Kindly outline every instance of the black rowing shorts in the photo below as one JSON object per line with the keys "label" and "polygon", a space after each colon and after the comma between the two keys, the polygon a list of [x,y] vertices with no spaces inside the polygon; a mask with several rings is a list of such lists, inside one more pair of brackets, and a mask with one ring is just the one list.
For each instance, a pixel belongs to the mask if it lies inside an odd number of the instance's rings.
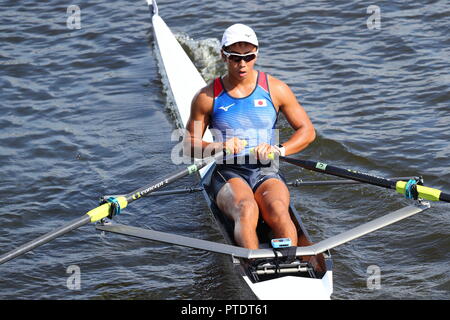
{"label": "black rowing shorts", "polygon": [[227,182],[229,180],[233,178],[240,178],[247,182],[254,193],[260,185],[265,181],[271,178],[275,178],[287,183],[284,177],[279,171],[277,166],[272,163],[272,165],[254,164],[216,164],[210,177],[205,177],[204,186],[211,199],[215,201],[218,193]]}

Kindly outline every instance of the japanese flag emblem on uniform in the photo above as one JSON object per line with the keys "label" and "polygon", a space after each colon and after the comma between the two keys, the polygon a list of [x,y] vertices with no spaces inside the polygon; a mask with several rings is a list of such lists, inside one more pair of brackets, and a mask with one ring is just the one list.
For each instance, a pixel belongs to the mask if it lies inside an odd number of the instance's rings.
{"label": "japanese flag emblem on uniform", "polygon": [[254,106],[257,107],[266,107],[267,105],[267,100],[265,99],[255,99],[254,102]]}

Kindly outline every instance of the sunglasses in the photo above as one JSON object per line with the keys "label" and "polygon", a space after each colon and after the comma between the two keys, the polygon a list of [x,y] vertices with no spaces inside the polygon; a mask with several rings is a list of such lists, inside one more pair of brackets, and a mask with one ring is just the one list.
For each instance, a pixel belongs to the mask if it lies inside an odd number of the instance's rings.
{"label": "sunglasses", "polygon": [[225,51],[223,51],[223,54],[230,60],[237,63],[244,59],[245,62],[249,62],[255,59],[257,55],[258,51],[245,54],[230,53]]}

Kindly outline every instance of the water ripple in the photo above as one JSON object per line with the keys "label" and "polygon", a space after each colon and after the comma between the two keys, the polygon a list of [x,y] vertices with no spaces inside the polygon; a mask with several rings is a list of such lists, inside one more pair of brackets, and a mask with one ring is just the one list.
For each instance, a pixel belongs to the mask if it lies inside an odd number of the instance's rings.
{"label": "water ripple", "polygon": [[[81,4],[81,30],[69,30],[66,25],[67,2],[52,0],[31,7],[24,2],[6,0],[1,3],[2,19],[0,58],[1,79],[0,126],[0,225],[0,252],[5,252],[54,228],[96,206],[99,195],[122,193],[159,179],[178,168],[166,158],[175,141],[170,141],[170,133],[175,127],[154,54],[149,13],[145,1],[134,3],[118,0],[106,3],[88,2]],[[219,54],[220,39],[225,28],[236,22],[249,24],[256,30],[261,44],[257,67],[289,84],[314,123],[318,134],[316,141],[300,156],[383,176],[423,175],[427,184],[449,191],[450,123],[450,48],[448,17],[450,10],[448,1],[439,0],[411,3],[397,1],[381,4],[381,30],[367,29],[367,6],[357,1],[247,1],[237,6],[235,2],[184,1],[181,10],[179,0],[160,0],[161,14],[206,79],[210,81],[226,71]],[[102,235],[89,226],[68,234],[2,267],[0,299],[203,299],[254,299],[233,270],[228,257],[112,235]],[[333,250],[335,299],[448,299],[449,223],[447,205],[438,203],[425,212]],[[335,235],[405,205],[407,201],[389,191],[367,186],[291,189],[292,198],[315,242]],[[222,238],[207,213],[208,209],[200,194],[176,197],[150,198],[131,206],[119,217],[119,222],[217,241]],[[82,271],[82,291],[71,291],[66,288],[67,268],[78,264]],[[367,288],[367,268],[371,265],[381,266],[382,289],[373,291]],[[282,165],[287,178],[324,179],[321,175]],[[288,139],[292,132],[286,120],[281,116],[282,139]],[[184,179],[179,186],[192,186],[194,180]]]}

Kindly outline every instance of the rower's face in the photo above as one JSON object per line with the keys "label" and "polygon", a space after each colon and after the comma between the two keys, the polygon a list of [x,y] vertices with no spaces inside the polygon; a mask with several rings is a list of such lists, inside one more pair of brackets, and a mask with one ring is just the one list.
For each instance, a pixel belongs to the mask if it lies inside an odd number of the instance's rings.
{"label": "rower's face", "polygon": [[[224,54],[223,57],[228,66],[228,71],[234,75],[241,79],[245,78],[249,73],[249,71],[253,70],[255,63],[257,59],[257,55],[253,60],[246,62],[243,58],[238,62],[232,60],[234,59],[227,58]],[[232,45],[227,48],[227,52],[231,53],[242,54],[248,54],[257,51],[257,47],[249,43],[243,42],[239,42]]]}

